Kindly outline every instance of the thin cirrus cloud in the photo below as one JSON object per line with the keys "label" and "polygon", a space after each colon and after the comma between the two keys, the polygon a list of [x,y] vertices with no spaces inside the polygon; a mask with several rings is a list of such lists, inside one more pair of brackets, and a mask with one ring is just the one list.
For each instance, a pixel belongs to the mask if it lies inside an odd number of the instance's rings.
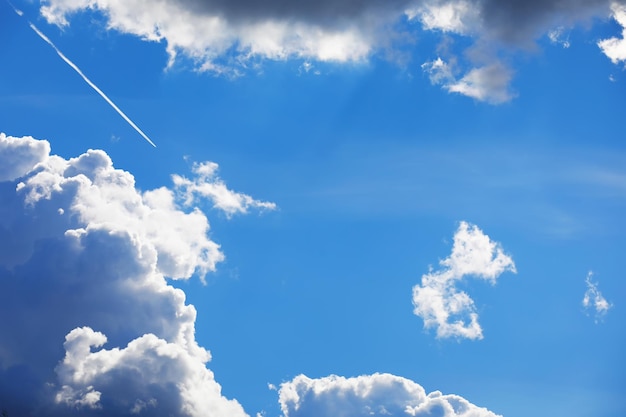
{"label": "thin cirrus cloud", "polygon": [[[0,390],[3,394],[3,406],[17,415],[62,416],[79,409],[81,415],[131,415],[143,410],[153,416],[247,416],[239,403],[222,395],[220,386],[206,366],[212,355],[195,341],[196,309],[186,302],[185,292],[168,284],[168,279],[186,279],[212,271],[225,258],[219,246],[208,237],[209,221],[200,210],[186,210],[175,189],[164,187],[142,192],[136,190],[132,174],[115,168],[105,151],[91,150],[75,158],[67,159],[50,154],[50,143],[29,137],[17,138],[0,133],[0,160],[11,162],[2,166],[0,174],[0,293],[13,295],[0,303],[0,315],[12,319],[0,321],[0,354]],[[231,191],[220,181],[223,194],[240,195]],[[194,177],[191,181],[199,185],[201,180]]]}
{"label": "thin cirrus cloud", "polygon": [[324,416],[365,417],[369,416],[378,417],[388,416],[401,417],[425,417],[435,415],[445,417],[498,417],[498,415],[487,409],[474,405],[459,395],[446,394],[436,391],[427,394],[422,386],[411,380],[390,374],[376,374],[347,378],[334,375],[322,378],[312,379],[304,375],[298,375],[293,380],[280,384],[279,401],[284,417],[317,417]]}
{"label": "thin cirrus cloud", "polygon": [[506,271],[516,273],[515,264],[510,256],[505,254],[500,244],[493,241],[476,226],[462,221],[454,236],[454,242],[452,252],[450,256],[440,261],[440,269],[431,271],[422,276],[421,283],[413,287],[413,294],[414,314],[422,318],[426,329],[435,328],[437,338],[454,338],[483,339],[482,329],[478,321],[478,315],[472,298],[465,292],[457,288],[457,283],[467,277],[475,277],[495,284],[499,276]]}
{"label": "thin cirrus cloud", "polygon": [[596,323],[604,318],[612,305],[611,303],[607,301],[598,288],[598,283],[592,281],[593,273],[591,270],[585,280],[587,288],[583,297],[582,304],[586,311],[592,311],[594,314]]}
{"label": "thin cirrus cloud", "polygon": [[[245,72],[251,60],[267,59],[276,60],[294,59],[338,63],[363,62],[386,49],[400,47],[403,41],[414,42],[417,37],[411,34],[416,28],[441,34],[442,43],[448,34],[469,38],[473,44],[467,51],[460,51],[442,47],[425,54],[430,57],[422,68],[430,75],[431,81],[449,92],[496,104],[508,101],[516,96],[510,86],[514,69],[510,67],[507,57],[513,52],[527,49],[543,36],[553,40],[556,34],[575,26],[613,17],[624,28],[626,20],[624,1],[599,0],[533,1],[505,0],[396,0],[384,2],[377,0],[304,1],[288,2],[281,0],[258,1],[244,0],[166,0],[162,1],[44,0],[40,11],[48,22],[62,26],[68,25],[73,14],[88,10],[103,12],[108,28],[136,35],[148,41],[165,41],[171,65],[180,54],[191,59],[199,70],[235,75]],[[615,63],[625,61],[623,37],[600,40],[598,46]],[[449,70],[445,77],[433,77],[433,71],[442,68],[433,66],[440,59]]]}

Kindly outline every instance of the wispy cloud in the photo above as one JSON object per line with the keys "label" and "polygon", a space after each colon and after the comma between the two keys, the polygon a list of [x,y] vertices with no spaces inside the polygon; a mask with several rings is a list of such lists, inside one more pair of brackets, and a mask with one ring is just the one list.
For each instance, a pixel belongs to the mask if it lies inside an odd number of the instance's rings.
{"label": "wispy cloud", "polygon": [[466,74],[459,78],[455,76],[454,68],[440,58],[422,64],[422,68],[429,76],[431,83],[435,85],[440,85],[449,92],[461,94],[478,100],[494,104],[500,104],[511,100],[516,95],[510,91],[509,83],[512,77],[512,73],[510,69],[498,62],[485,66],[471,69]]}
{"label": "wispy cloud", "polygon": [[425,328],[436,328],[437,338],[445,338],[454,337],[458,338],[483,339],[482,329],[478,321],[478,315],[472,298],[466,293],[457,288],[456,284],[465,277],[476,277],[495,284],[498,277],[505,271],[517,272],[511,256],[505,254],[499,243],[494,242],[477,227],[466,222],[461,222],[454,236],[454,243],[452,252],[450,256],[439,262],[441,269],[433,270],[422,276],[421,284],[413,286],[413,295],[414,313],[423,319]]}
{"label": "wispy cloud", "polygon": [[610,308],[612,308],[612,304],[605,299],[598,288],[598,283],[592,281],[593,273],[590,270],[585,280],[587,288],[582,301],[582,304],[586,311],[594,311],[595,321],[598,322],[604,318]]}
{"label": "wispy cloud", "polygon": [[498,417],[498,415],[485,408],[479,407],[471,403],[464,398],[453,394],[446,394],[436,391],[426,394],[423,387],[411,380],[390,374],[378,373],[349,378],[333,375],[321,378],[313,379],[303,375],[296,376],[293,380],[280,384],[279,401],[284,417],[313,417],[328,416],[361,417],[408,416],[419,417],[437,416],[456,417],[466,416],[479,417]]}
{"label": "wispy cloud", "polygon": [[209,161],[201,163],[194,163],[192,170],[196,177],[190,179],[176,174],[172,176],[175,185],[179,193],[183,198],[187,206],[197,203],[199,198],[209,199],[213,204],[214,208],[222,210],[228,217],[238,213],[247,213],[249,209],[273,210],[277,207],[275,203],[256,200],[246,194],[235,192],[227,188],[223,181],[217,176],[218,164]]}
{"label": "wispy cloud", "polygon": [[[109,97],[86,76],[73,62],[62,53],[52,41],[35,26],[32,22],[28,21],[30,28],[42,39],[51,46],[61,59],[66,63],[95,91],[139,134],[149,143],[154,147],[156,147],[155,143],[117,106]],[[18,16],[23,16],[23,12],[16,8],[10,3],[9,3]]]}

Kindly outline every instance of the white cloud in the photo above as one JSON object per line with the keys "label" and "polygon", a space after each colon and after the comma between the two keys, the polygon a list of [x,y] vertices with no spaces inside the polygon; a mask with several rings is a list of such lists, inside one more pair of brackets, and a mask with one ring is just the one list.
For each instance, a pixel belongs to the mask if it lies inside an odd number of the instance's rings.
{"label": "white cloud", "polygon": [[[102,408],[100,399],[108,393],[108,406],[135,414],[145,411],[149,415],[228,416],[246,416],[238,402],[221,397],[221,388],[214,379],[212,372],[204,366],[208,358],[193,354],[182,344],[168,342],[152,334],[146,334],[133,340],[124,348],[102,349],[92,352],[91,347],[100,348],[107,340],[106,336],[87,327],[73,329],[65,338],[66,356],[56,370],[62,387],[55,397],[56,401],[74,407]],[[176,393],[166,393],[172,388]]]}
{"label": "white cloud", "polygon": [[585,280],[587,288],[582,301],[583,307],[587,310],[591,310],[595,312],[595,318],[596,322],[604,318],[609,309],[612,308],[612,304],[605,299],[598,288],[598,283],[592,282],[593,272],[590,271]]}
{"label": "white cloud", "polygon": [[452,84],[446,85],[448,91],[462,94],[476,99],[480,101],[485,101],[494,104],[500,104],[511,100],[515,95],[509,90],[509,84],[512,77],[511,72],[508,68],[501,64],[496,63],[488,66],[477,68],[471,70],[459,80]]}
{"label": "white cloud", "polygon": [[54,417],[67,415],[69,409],[79,408],[82,415],[223,416],[228,417],[247,416],[239,404],[222,396],[219,385],[206,365],[211,356],[195,339],[196,308],[186,303],[184,292],[169,285],[167,278],[186,279],[212,271],[224,257],[217,244],[208,238],[209,224],[205,215],[197,209],[185,211],[178,202],[175,191],[164,187],[143,192],[137,191],[132,174],[115,168],[104,151],[91,150],[76,158],[66,159],[49,154],[49,144],[29,138],[11,138],[2,134],[0,138],[0,167],[15,161],[15,168],[6,169],[0,187],[0,294],[11,294],[0,305],[0,316],[12,318],[0,322],[0,390],[19,386],[19,391],[11,395],[11,405],[24,413]]}
{"label": "white cloud", "polygon": [[205,162],[203,163],[194,163],[192,170],[197,177],[191,180],[179,175],[172,175],[173,181],[179,192],[184,196],[185,204],[189,206],[195,203],[198,197],[210,199],[213,203],[214,208],[222,210],[229,216],[238,213],[247,213],[249,208],[255,208],[268,210],[272,210],[276,209],[276,203],[258,201],[247,195],[229,190],[220,178],[217,176],[218,164],[211,162]]}
{"label": "white cloud", "polygon": [[444,32],[451,32],[461,34],[468,34],[477,32],[481,26],[480,9],[469,1],[462,0],[460,1],[432,2],[424,2],[417,8],[413,9],[409,9],[405,12],[410,20],[419,19],[426,30],[440,30]]}
{"label": "white cloud", "polygon": [[435,60],[424,63],[421,67],[423,71],[427,73],[432,84],[438,84],[449,85],[449,83],[454,82],[455,78],[453,74],[451,66],[439,57]]}
{"label": "white cloud", "polygon": [[613,3],[612,7],[613,17],[623,29],[621,38],[613,37],[599,41],[598,44],[604,54],[615,64],[626,60],[626,5],[617,3]]}
{"label": "white cloud", "polygon": [[498,277],[505,271],[516,272],[515,266],[511,257],[505,254],[499,243],[494,242],[477,227],[466,222],[461,222],[454,236],[454,243],[451,255],[440,262],[441,269],[430,272],[422,276],[421,284],[414,286],[413,295],[414,313],[423,319],[425,328],[436,328],[437,338],[456,337],[460,338],[479,339],[483,338],[482,329],[478,322],[478,316],[473,301],[468,294],[456,287],[457,282],[468,276],[479,278],[495,284]]}
{"label": "white cloud", "polygon": [[50,151],[50,144],[46,141],[40,141],[36,140],[31,137],[19,138],[12,137],[0,132],[0,161],[3,161],[0,165],[0,181],[9,181],[23,176],[35,166],[39,162],[43,161],[48,155]]}
{"label": "white cloud", "polygon": [[[187,3],[170,0],[155,2],[146,2],[138,0],[116,0],[112,1],[98,0],[50,0],[40,11],[49,22],[64,26],[68,24],[68,18],[71,14],[87,9],[100,10],[107,16],[109,28],[139,36],[148,41],[166,41],[171,64],[179,53],[183,53],[198,63],[201,70],[218,72],[236,73],[237,62],[256,57],[280,60],[291,58],[299,58],[338,62],[359,61],[366,59],[371,52],[373,38],[356,22],[335,29],[304,21],[269,17],[246,19],[228,19],[217,9],[200,13]],[[225,58],[228,54],[233,59]]]}
{"label": "white cloud", "polygon": [[366,375],[350,378],[332,375],[328,377],[312,379],[302,375],[297,376],[291,381],[281,384],[279,392],[279,401],[284,417],[304,417],[339,416],[343,417],[392,416],[397,417],[404,416],[423,417],[435,415],[443,417],[497,417],[496,414],[484,408],[479,407],[456,395],[444,395],[438,391],[427,394],[420,385],[408,379],[393,375],[376,373],[372,375]]}
{"label": "white cloud", "polygon": [[560,45],[564,48],[569,48],[570,44],[568,36],[564,36],[565,29],[562,27],[558,27],[548,32],[548,38],[550,39],[551,43]]}

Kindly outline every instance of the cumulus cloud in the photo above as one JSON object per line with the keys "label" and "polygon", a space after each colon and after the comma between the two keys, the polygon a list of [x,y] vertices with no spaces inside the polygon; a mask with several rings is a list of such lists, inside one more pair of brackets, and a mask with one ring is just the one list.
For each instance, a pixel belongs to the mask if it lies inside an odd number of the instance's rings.
{"label": "cumulus cloud", "polygon": [[5,134],[0,132],[0,159],[3,163],[0,166],[0,181],[7,181],[24,176],[38,162],[46,158],[50,151],[49,143],[45,141],[37,141],[31,137],[19,138],[10,137]]}
{"label": "cumulus cloud", "polygon": [[452,254],[439,262],[440,270],[432,270],[422,276],[421,283],[413,287],[413,294],[414,314],[424,319],[424,328],[436,328],[436,334],[438,338],[445,338],[452,337],[474,339],[483,339],[482,329],[478,321],[478,315],[473,301],[467,293],[457,288],[457,283],[467,276],[482,279],[494,284],[504,271],[517,272],[512,258],[505,254],[500,244],[493,241],[476,226],[462,221],[454,236]]}
{"label": "cumulus cloud", "polygon": [[597,322],[604,318],[610,308],[612,308],[612,304],[605,299],[598,288],[598,283],[592,282],[593,272],[590,270],[585,280],[587,287],[587,289],[584,295],[582,302],[583,307],[588,311],[590,310],[594,312],[596,322]]}
{"label": "cumulus cloud", "polygon": [[393,375],[376,373],[372,375],[366,375],[350,378],[332,375],[328,377],[312,379],[302,375],[297,376],[291,381],[281,384],[279,392],[279,401],[284,417],[304,417],[337,416],[345,417],[388,416],[400,417],[404,416],[423,417],[435,415],[443,417],[497,417],[497,414],[473,404],[458,395],[446,394],[436,391],[427,394],[420,385],[408,379]]}
{"label": "cumulus cloud", "polygon": [[[542,36],[550,36],[576,25],[612,15],[621,23],[624,15],[624,3],[607,0],[399,0],[324,0],[320,1],[186,0],[141,1],[137,0],[44,0],[40,12],[50,23],[67,26],[72,15],[85,10],[99,11],[104,15],[109,29],[136,35],[148,41],[165,41],[172,65],[178,55],[183,54],[195,62],[198,70],[240,75],[254,59],[319,61],[340,63],[365,61],[385,48],[397,46],[398,39],[413,40],[405,29],[415,24],[426,30],[468,37],[488,52],[488,59],[470,59],[461,72],[466,74],[454,84],[441,84],[446,90],[496,104],[514,98],[504,84],[509,82],[511,73],[498,58],[500,50],[526,49]],[[614,62],[623,60],[623,39],[612,38],[601,42],[600,46]],[[493,84],[486,78],[496,74]],[[407,32],[398,37],[398,31]],[[383,56],[394,56],[386,52]]]}
{"label": "cumulus cloud", "polygon": [[31,138],[16,138],[0,134],[0,159],[4,174],[0,186],[0,294],[6,295],[0,305],[0,315],[8,319],[0,321],[0,394],[4,407],[13,415],[65,416],[77,413],[81,415],[222,416],[234,417],[247,415],[238,403],[221,395],[221,388],[206,365],[212,356],[195,341],[196,308],[186,303],[184,292],[169,285],[168,279],[187,279],[213,271],[224,258],[218,244],[209,238],[209,221],[199,209],[186,209],[174,189],[163,187],[142,192],[136,189],[132,174],[115,168],[104,151],[90,150],[76,158],[65,159],[50,153],[49,143]]}
{"label": "cumulus cloud", "polygon": [[601,40],[598,44],[602,51],[612,62],[616,64],[620,62],[626,61],[626,5],[617,3],[612,4],[613,17],[623,29],[621,38],[614,37],[603,40]]}

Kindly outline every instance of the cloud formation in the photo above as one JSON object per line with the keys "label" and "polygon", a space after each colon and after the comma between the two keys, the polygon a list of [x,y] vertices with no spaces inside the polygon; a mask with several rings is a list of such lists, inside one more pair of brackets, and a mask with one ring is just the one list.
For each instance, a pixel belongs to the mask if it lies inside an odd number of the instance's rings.
{"label": "cloud formation", "polygon": [[615,64],[626,61],[626,5],[617,3],[614,3],[611,8],[613,13],[613,17],[618,24],[623,28],[621,38],[614,37],[599,41],[598,45],[606,56]]}
{"label": "cloud formation", "polygon": [[0,132],[0,159],[3,163],[0,166],[0,181],[9,181],[23,176],[32,169],[34,165],[46,157],[50,151],[50,144],[46,141],[38,141],[31,137],[17,138],[12,137]]}
{"label": "cloud formation", "polygon": [[478,315],[472,299],[467,293],[457,288],[457,283],[468,276],[486,280],[493,285],[501,274],[506,271],[515,273],[516,269],[512,258],[505,254],[500,244],[493,241],[476,226],[462,221],[454,236],[452,254],[439,262],[441,269],[433,270],[422,276],[421,283],[413,287],[413,294],[414,314],[424,319],[424,328],[436,328],[436,338],[445,338],[454,337],[458,338],[483,339],[482,329],[478,321]]}
{"label": "cloud formation", "polygon": [[420,385],[408,379],[393,375],[376,373],[372,375],[366,375],[350,378],[332,375],[324,378],[312,379],[302,375],[296,376],[293,380],[280,385],[279,400],[284,417],[316,417],[325,416],[348,417],[381,417],[385,416],[402,417],[424,417],[436,415],[442,417],[497,417],[497,414],[473,404],[458,395],[446,394],[436,391],[427,394]]}
{"label": "cloud formation", "polygon": [[[208,218],[198,209],[185,210],[176,190],[164,187],[143,192],[137,191],[132,174],[115,168],[105,151],[90,150],[76,158],[66,159],[50,154],[50,143],[29,138],[15,138],[0,133],[0,155],[2,180],[0,184],[0,294],[9,294],[0,305],[0,316],[12,319],[0,321],[0,398],[11,415],[67,416],[77,414],[82,415],[219,416],[242,417],[247,415],[239,403],[221,396],[221,388],[206,365],[212,356],[195,341],[196,308],[186,303],[184,292],[168,284],[168,279],[187,279],[213,271],[224,258],[218,244],[210,239]],[[230,190],[220,181],[221,195],[241,195]],[[191,183],[207,183],[213,179],[192,177]]]}
{"label": "cloud formation", "polygon": [[421,68],[429,75],[431,83],[436,85],[440,85],[449,92],[461,94],[482,101],[494,104],[500,104],[511,100],[516,95],[510,91],[509,85],[512,77],[511,70],[500,63],[494,63],[487,66],[472,69],[460,78],[456,78],[454,69],[451,65],[445,62],[441,58],[437,58],[436,60],[424,63]]}
{"label": "cloud formation", "polygon": [[612,306],[602,295],[598,288],[598,283],[592,282],[593,272],[590,270],[585,280],[587,288],[582,301],[582,305],[587,311],[592,310],[594,313],[596,322],[602,320]]}
{"label": "cloud formation", "polygon": [[[553,38],[557,31],[613,16],[623,25],[624,2],[607,0],[395,0],[388,1],[374,0],[303,1],[269,0],[264,1],[240,0],[165,0],[161,1],[117,0],[44,0],[41,13],[49,22],[63,26],[68,25],[72,14],[87,10],[101,11],[106,18],[108,28],[136,35],[148,41],[165,41],[171,64],[180,53],[192,59],[199,70],[236,75],[246,70],[254,60],[263,59],[281,60],[295,59],[342,63],[365,61],[382,50],[396,47],[399,39],[410,39],[415,28],[470,38],[475,45],[465,53],[449,52],[450,56],[439,57],[448,62],[452,59],[462,61],[452,82],[441,83],[446,90],[496,104],[513,99],[508,86],[513,72],[501,58],[502,52],[529,48],[542,36]],[[623,60],[623,39],[612,38],[600,42],[599,47],[614,63]],[[438,56],[427,62],[435,62]]]}
{"label": "cloud formation", "polygon": [[184,199],[186,205],[190,206],[199,199],[208,199],[213,202],[213,207],[221,210],[225,212],[228,217],[238,213],[245,214],[249,209],[254,208],[265,210],[273,210],[277,207],[275,203],[259,201],[245,194],[234,192],[228,189],[222,180],[217,176],[218,164],[211,162],[206,162],[202,163],[194,163],[192,170],[196,178],[190,179],[176,174],[172,176],[175,185]]}

